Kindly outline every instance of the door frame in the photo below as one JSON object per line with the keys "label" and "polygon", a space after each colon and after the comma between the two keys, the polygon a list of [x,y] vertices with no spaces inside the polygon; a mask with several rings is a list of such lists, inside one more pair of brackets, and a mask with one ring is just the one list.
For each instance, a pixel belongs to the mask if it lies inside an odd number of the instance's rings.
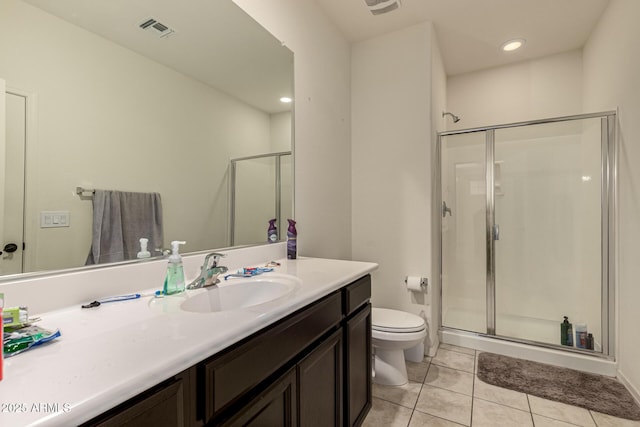
{"label": "door frame", "polygon": [[[22,256],[22,265],[23,273],[35,271],[36,267],[35,256],[37,252],[37,233],[39,225],[39,219],[38,215],[34,214],[37,210],[38,202],[37,181],[39,176],[38,169],[35,165],[37,150],[36,136],[37,124],[37,96],[35,93],[7,84],[4,92],[25,98],[25,112],[26,116],[25,127],[24,179],[23,220],[23,240],[24,248]],[[7,114],[4,111],[3,117]]]}

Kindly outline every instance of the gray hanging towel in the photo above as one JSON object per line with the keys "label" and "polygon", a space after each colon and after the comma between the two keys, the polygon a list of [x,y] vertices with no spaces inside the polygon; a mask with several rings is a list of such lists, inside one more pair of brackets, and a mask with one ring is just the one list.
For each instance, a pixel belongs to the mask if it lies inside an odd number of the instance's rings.
{"label": "gray hanging towel", "polygon": [[151,252],[156,248],[163,248],[163,227],[161,197],[159,193],[144,193],[103,190],[95,190],[93,197],[93,215],[92,246],[85,265],[114,262],[135,259],[140,248],[139,239],[143,237],[149,239],[148,247]]}

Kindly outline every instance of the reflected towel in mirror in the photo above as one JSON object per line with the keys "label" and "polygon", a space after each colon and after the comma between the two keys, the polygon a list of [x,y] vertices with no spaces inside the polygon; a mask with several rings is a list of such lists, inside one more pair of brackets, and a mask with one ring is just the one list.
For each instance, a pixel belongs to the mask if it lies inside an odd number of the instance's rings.
{"label": "reflected towel in mirror", "polygon": [[139,239],[143,237],[149,239],[148,247],[152,248],[163,247],[163,226],[161,197],[159,193],[126,192],[107,190],[95,190],[93,198],[93,217],[92,244],[90,252],[87,258],[86,265],[121,261],[135,259],[139,248]]}

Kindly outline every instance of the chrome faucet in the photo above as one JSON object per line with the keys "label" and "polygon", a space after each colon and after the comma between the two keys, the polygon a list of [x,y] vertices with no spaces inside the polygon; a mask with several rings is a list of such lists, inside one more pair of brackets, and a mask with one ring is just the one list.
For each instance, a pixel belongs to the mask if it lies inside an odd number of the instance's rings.
{"label": "chrome faucet", "polygon": [[195,289],[214,285],[221,282],[216,278],[220,275],[228,271],[227,267],[218,265],[220,258],[226,256],[223,254],[213,252],[206,255],[204,262],[201,268],[200,276],[186,286],[187,289]]}

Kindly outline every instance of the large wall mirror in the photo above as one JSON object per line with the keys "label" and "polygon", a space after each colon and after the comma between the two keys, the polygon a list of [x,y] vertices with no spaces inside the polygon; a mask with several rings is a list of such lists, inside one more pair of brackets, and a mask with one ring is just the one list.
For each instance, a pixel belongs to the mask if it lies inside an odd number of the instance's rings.
{"label": "large wall mirror", "polygon": [[[266,241],[267,222],[279,212],[279,221],[292,216],[292,104],[280,102],[282,97],[293,97],[293,53],[230,0],[0,0],[0,81],[4,81],[4,138],[0,138],[0,188],[0,275],[19,274],[84,266],[92,243],[93,189],[159,193],[162,197],[164,248],[173,240],[187,240],[183,253]],[[232,186],[231,163],[238,163],[236,185]],[[17,250],[2,250],[14,242]]]}

